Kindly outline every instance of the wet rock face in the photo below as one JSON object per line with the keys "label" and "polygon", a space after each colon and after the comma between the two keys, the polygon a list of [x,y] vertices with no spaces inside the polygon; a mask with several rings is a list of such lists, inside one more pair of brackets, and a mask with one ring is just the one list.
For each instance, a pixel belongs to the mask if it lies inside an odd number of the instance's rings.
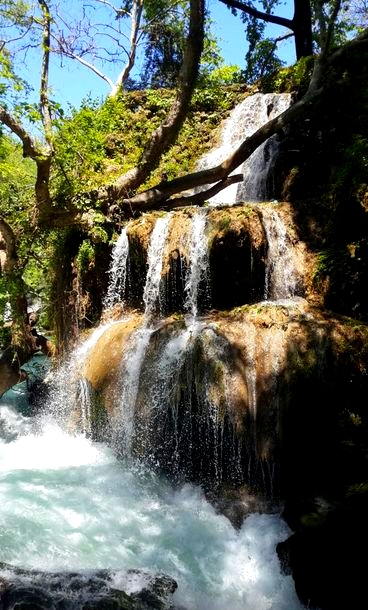
{"label": "wet rock face", "polygon": [[265,287],[265,266],[267,246],[264,231],[259,216],[256,211],[249,208],[214,210],[209,216],[211,243],[210,254],[211,286],[212,306],[217,309],[229,309],[247,303],[253,303],[263,299]]}
{"label": "wet rock face", "polygon": [[22,570],[6,564],[0,564],[0,571],[5,574],[0,576],[0,610],[138,610],[170,610],[172,607],[170,599],[177,586],[173,579],[163,574],[154,576],[135,570],[130,570],[126,572],[110,572],[106,570],[82,572],[78,573],[51,573]]}
{"label": "wet rock face", "polygon": [[[267,203],[258,205],[240,205],[202,210],[176,211],[170,218],[167,237],[163,251],[160,290],[160,312],[163,316],[190,311],[190,287],[193,280],[193,266],[197,265],[197,303],[198,313],[204,313],[212,308],[228,310],[235,307],[260,301],[265,298],[286,298],[290,296],[304,296],[308,281],[313,272],[311,261],[313,257],[307,257],[303,245],[298,239],[293,220],[293,213],[290,204]],[[127,307],[143,309],[143,297],[148,265],[147,253],[154,226],[160,216],[156,213],[146,215],[137,221],[131,222],[127,227],[129,246],[126,287],[123,299]],[[288,287],[277,297],[278,287],[273,285],[292,276],[292,267],[298,275],[291,295]],[[271,261],[272,256],[278,260],[276,266]],[[281,244],[281,248],[277,249],[277,239]],[[202,219],[202,229],[198,231]]]}
{"label": "wet rock face", "polygon": [[291,573],[294,579],[297,593],[302,602],[309,608],[322,608],[326,610],[335,610],[339,608],[363,608],[366,595],[366,563],[357,549],[365,550],[368,540],[368,527],[367,523],[368,493],[365,485],[365,491],[351,495],[334,506],[318,506],[319,502],[310,503],[309,507],[305,506],[301,519],[296,526],[297,531],[287,540],[278,544],[277,550],[284,572]]}
{"label": "wet rock face", "polygon": [[[138,348],[133,328],[139,329],[139,321],[119,322],[108,329],[91,351],[82,374],[92,388],[92,417],[100,421],[98,411],[106,413],[112,431],[118,431],[119,423],[131,420],[129,446],[133,454],[167,473],[176,480],[185,479],[202,483],[208,487],[225,482],[244,483],[269,497],[284,497],[290,489],[295,493],[338,475],[335,468],[338,423],[347,404],[346,390],[351,374],[362,378],[367,354],[360,350],[360,360],[351,354],[350,336],[358,344],[357,329],[302,305],[288,307],[263,304],[238,310],[225,314],[211,314],[192,327],[187,327],[184,320],[165,319],[151,332],[137,372],[130,380],[124,379],[124,370]],[[135,396],[134,408],[130,409],[121,402],[122,393]],[[122,439],[115,435],[117,449],[125,443],[124,430]],[[359,331],[362,341],[367,329],[362,327]],[[116,353],[116,365],[110,356]],[[326,387],[330,399],[326,405]]]}

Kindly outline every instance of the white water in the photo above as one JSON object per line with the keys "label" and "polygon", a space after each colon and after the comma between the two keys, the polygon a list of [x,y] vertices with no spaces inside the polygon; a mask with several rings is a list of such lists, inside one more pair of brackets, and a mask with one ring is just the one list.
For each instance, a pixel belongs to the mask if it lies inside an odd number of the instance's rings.
{"label": "white water", "polygon": [[144,325],[133,333],[124,354],[121,366],[119,394],[119,408],[117,411],[117,420],[114,426],[114,441],[127,458],[131,453],[135,421],[135,407],[138,393],[141,369],[145,355],[153,330]]}
{"label": "white water", "polygon": [[145,287],[144,290],[143,299],[145,306],[145,316],[148,323],[157,311],[161,313],[160,300],[160,286],[163,261],[163,256],[169,225],[171,218],[171,214],[157,219],[151,235],[147,256],[147,263],[148,267]]}
{"label": "white water", "polygon": [[[248,97],[233,109],[222,129],[220,146],[207,154],[199,161],[198,169],[205,169],[218,165],[228,157],[243,141],[271,119],[279,115],[290,106],[291,100],[290,94],[264,94],[258,93]],[[216,205],[225,203],[230,204],[245,201],[261,201],[267,196],[266,189],[266,177],[272,166],[278,144],[277,136],[272,136],[250,156],[242,166],[237,168],[233,173],[243,173],[244,181],[240,184],[231,185],[210,199],[210,203]]]}
{"label": "white water", "polygon": [[190,264],[187,273],[185,288],[186,297],[185,302],[185,310],[190,312],[192,318],[196,318],[198,313],[198,297],[200,282],[208,280],[209,273],[208,240],[205,232],[206,224],[206,215],[205,210],[200,210],[193,216],[192,223],[191,239],[189,252]]}
{"label": "white water", "polygon": [[[188,485],[174,489],[164,480],[147,471],[128,468],[114,457],[111,450],[101,444],[91,442],[83,436],[70,436],[56,426],[44,425],[37,434],[29,431],[30,422],[23,419],[12,423],[13,414],[8,423],[18,437],[10,443],[0,440],[0,560],[22,567],[52,571],[110,568],[117,569],[141,568],[152,572],[163,571],[176,579],[179,585],[174,597],[175,605],[191,610],[301,610],[291,578],[281,575],[275,548],[276,543],[288,536],[288,529],[279,516],[253,514],[245,522],[240,531],[235,531],[228,520],[215,512],[199,488]],[[1,416],[7,417],[2,406]]]}
{"label": "white water", "polygon": [[90,434],[90,402],[89,389],[83,380],[80,379],[80,373],[91,349],[105,332],[109,328],[120,321],[111,321],[96,328],[85,341],[80,344],[72,353],[69,359],[58,370],[56,375],[54,375],[49,385],[50,390],[53,396],[53,403],[48,406],[48,414],[49,420],[57,422],[63,426],[68,420],[70,416],[71,406],[77,402],[81,412],[81,425],[82,431],[86,434]]}
{"label": "white water", "polygon": [[265,300],[276,300],[293,298],[297,293],[299,279],[296,268],[294,256],[294,247],[286,228],[281,218],[276,209],[270,210],[263,209],[262,214],[262,220],[267,239],[268,249],[266,265],[265,292],[264,296]]}
{"label": "white water", "polygon": [[106,309],[113,307],[116,303],[124,301],[127,270],[127,264],[129,253],[129,243],[126,226],[124,227],[118,239],[113,248],[111,262],[108,273],[109,277],[109,282],[104,304]]}

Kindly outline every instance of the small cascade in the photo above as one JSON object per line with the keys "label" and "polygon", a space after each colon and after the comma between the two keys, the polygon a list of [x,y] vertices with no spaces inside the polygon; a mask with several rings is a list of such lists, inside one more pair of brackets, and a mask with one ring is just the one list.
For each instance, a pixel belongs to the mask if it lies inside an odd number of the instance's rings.
{"label": "small cascade", "polygon": [[124,227],[118,239],[113,248],[111,263],[108,271],[109,281],[106,296],[104,301],[104,305],[106,309],[112,308],[117,302],[124,302],[126,282],[127,272],[127,266],[129,254],[129,243],[126,226]]}
{"label": "small cascade", "polygon": [[49,383],[49,390],[50,398],[40,416],[41,426],[45,420],[56,423],[62,427],[70,420],[71,411],[74,412],[76,406],[80,415],[78,427],[86,436],[91,436],[91,397],[90,388],[88,384],[81,374],[83,368],[89,357],[91,351],[108,329],[114,326],[117,322],[113,321],[106,324],[102,324],[93,331],[90,336],[77,347],[72,353],[69,358],[58,370]]}
{"label": "small cascade", "polygon": [[[221,136],[221,143],[219,147],[207,154],[199,161],[198,169],[205,169],[216,166],[222,162],[246,139],[271,119],[279,115],[290,106],[292,99],[291,94],[265,94],[257,93],[248,97],[241,103],[235,107],[224,124]],[[243,173],[244,181],[240,184],[231,185],[210,199],[211,205],[232,204],[244,201],[261,201],[274,196],[269,191],[267,183],[269,175],[272,169],[278,148],[278,135],[273,135],[249,157],[242,166],[237,168],[233,173]]]}
{"label": "small cascade", "polygon": [[180,323],[169,337],[159,334],[154,344],[149,346],[141,371],[141,385],[137,403],[136,414],[137,425],[135,442],[135,453],[143,456],[155,467],[159,467],[177,480],[188,479],[209,483],[215,481],[218,485],[223,479],[223,475],[234,480],[241,480],[241,453],[238,441],[234,441],[233,424],[225,414],[227,407],[231,413],[230,382],[233,364],[230,345],[214,328],[196,320],[189,327]]}
{"label": "small cascade", "polygon": [[291,299],[301,293],[301,285],[300,275],[297,270],[296,254],[294,245],[281,216],[276,209],[263,208],[262,213],[262,221],[267,239],[268,247],[265,278],[265,287],[264,296],[265,300],[275,301],[285,299]]}
{"label": "small cascade", "polygon": [[146,283],[144,288],[143,299],[145,305],[144,316],[142,327],[132,334],[123,359],[121,367],[120,408],[118,421],[116,426],[115,443],[121,444],[121,450],[125,456],[130,456],[135,422],[135,408],[140,380],[141,368],[151,336],[154,330],[153,322],[156,316],[161,314],[162,308],[160,297],[161,274],[163,263],[163,258],[167,235],[171,218],[171,213],[163,217],[158,218],[151,234],[147,257],[147,267]]}
{"label": "small cascade", "polygon": [[84,378],[80,378],[78,382],[77,397],[77,401],[80,406],[81,414],[81,425],[82,433],[87,436],[91,436],[91,405],[90,386]]}
{"label": "small cascade", "polygon": [[144,316],[145,314],[146,324],[150,324],[152,318],[156,315],[162,315],[162,306],[160,300],[160,293],[161,275],[163,263],[163,257],[169,225],[171,218],[171,214],[157,219],[151,235],[147,256],[147,263],[148,267],[147,271],[146,282],[144,289],[143,299],[145,306]]}
{"label": "small cascade", "polygon": [[193,217],[189,253],[190,264],[186,274],[185,291],[186,297],[184,306],[186,311],[188,311],[194,320],[198,314],[198,302],[201,284],[204,285],[203,295],[201,299],[203,306],[209,303],[209,264],[208,241],[205,231],[206,225],[206,215],[205,210],[199,210]]}
{"label": "small cascade", "polygon": [[120,453],[127,457],[131,456],[133,436],[136,423],[136,403],[138,394],[142,364],[145,356],[150,339],[154,329],[144,325],[132,335],[125,351],[123,360],[121,364],[119,395],[119,408],[117,412],[117,416],[116,423],[114,427],[114,443]]}

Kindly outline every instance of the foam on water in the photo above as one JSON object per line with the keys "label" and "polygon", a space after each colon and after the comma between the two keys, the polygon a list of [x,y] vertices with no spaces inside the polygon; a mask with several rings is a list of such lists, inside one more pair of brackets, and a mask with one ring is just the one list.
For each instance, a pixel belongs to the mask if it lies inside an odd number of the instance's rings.
{"label": "foam on water", "polygon": [[[236,531],[225,517],[217,514],[200,489],[191,485],[174,489],[164,480],[143,469],[134,469],[117,460],[106,445],[91,442],[82,435],[70,436],[55,426],[46,425],[39,435],[29,431],[11,442],[0,441],[0,561],[28,568],[50,570],[114,569],[118,570],[143,569],[152,572],[162,571],[175,578],[179,586],[174,598],[176,604],[192,610],[297,610],[301,608],[296,596],[291,578],[282,575],[275,551],[275,544],[288,535],[287,527],[278,515],[253,515],[248,518],[240,531]],[[140,583],[130,583],[137,588]]]}

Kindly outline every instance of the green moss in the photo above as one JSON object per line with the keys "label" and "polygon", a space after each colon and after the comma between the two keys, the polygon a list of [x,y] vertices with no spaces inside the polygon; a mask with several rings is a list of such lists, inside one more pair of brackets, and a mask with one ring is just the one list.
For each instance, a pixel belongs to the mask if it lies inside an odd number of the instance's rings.
{"label": "green moss", "polygon": [[314,528],[319,527],[325,523],[326,521],[326,514],[322,513],[311,512],[302,516],[300,522],[301,520],[301,525],[306,528]]}
{"label": "green moss", "polygon": [[92,435],[95,440],[106,440],[109,435],[109,426],[108,415],[106,410],[101,396],[99,392],[95,390],[89,383],[89,393],[91,404],[91,414],[90,412],[91,421]]}
{"label": "green moss", "polygon": [[[73,109],[70,117],[59,122],[55,146],[57,153],[55,160],[54,193],[61,203],[80,192],[92,190],[104,184],[110,184],[118,176],[136,165],[145,146],[150,139],[153,132],[163,120],[174,98],[174,92],[167,90],[148,90],[144,91],[124,92],[115,99],[109,98],[101,105],[92,100],[86,100],[79,110]],[[194,95],[189,113],[183,125],[176,143],[163,158],[158,169],[154,171],[149,180],[142,186],[143,190],[161,181],[163,173],[169,179],[192,170],[199,156],[213,146],[212,134],[221,121],[244,96],[242,88],[217,87],[208,90],[202,89]],[[92,203],[88,199],[80,202],[81,209],[88,209]]]}

